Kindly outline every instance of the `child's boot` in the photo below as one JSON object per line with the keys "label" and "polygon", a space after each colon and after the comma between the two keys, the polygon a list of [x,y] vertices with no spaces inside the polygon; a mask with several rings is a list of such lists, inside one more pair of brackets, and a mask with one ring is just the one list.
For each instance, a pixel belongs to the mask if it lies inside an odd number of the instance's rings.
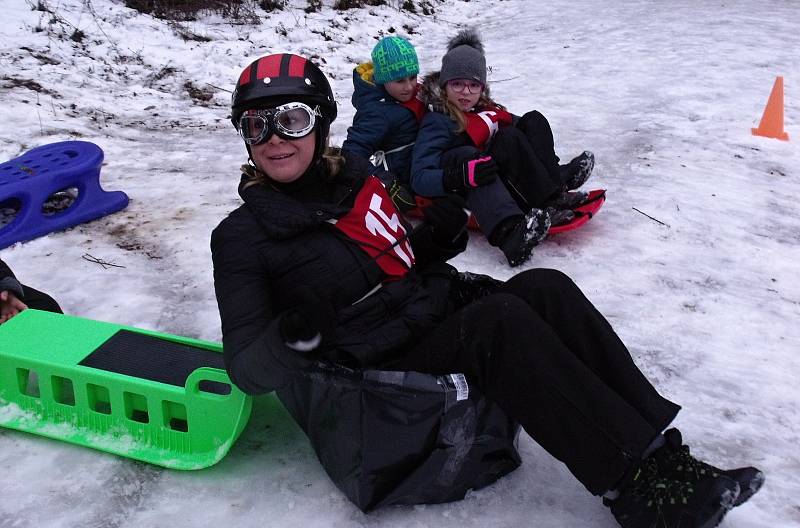
{"label": "child's boot", "polygon": [[571,192],[564,192],[557,194],[546,202],[544,205],[545,208],[551,208],[557,210],[572,210],[584,204],[588,198],[588,194],[580,191],[573,191]]}
{"label": "child's boot", "polygon": [[533,248],[539,244],[546,236],[551,224],[550,216],[545,210],[533,209],[525,215],[520,217],[511,217],[502,222],[494,229],[489,238],[490,243],[500,247],[507,259],[510,266],[518,266],[530,258]]}
{"label": "child's boot", "polygon": [[587,181],[591,174],[595,163],[594,154],[589,151],[585,151],[573,159],[568,163],[559,167],[562,179],[565,183],[567,190],[573,190],[579,188]]}
{"label": "child's boot", "polygon": [[559,226],[567,224],[572,221],[575,217],[575,212],[569,209],[556,209],[547,207],[546,210],[549,215],[551,220],[551,227]]}

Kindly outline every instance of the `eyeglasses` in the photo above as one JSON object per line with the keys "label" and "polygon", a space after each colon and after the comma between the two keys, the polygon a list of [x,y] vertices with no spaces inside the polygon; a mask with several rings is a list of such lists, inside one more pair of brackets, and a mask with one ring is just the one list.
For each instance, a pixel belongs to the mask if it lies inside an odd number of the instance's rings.
{"label": "eyeglasses", "polygon": [[468,80],[464,79],[456,79],[450,80],[447,84],[453,91],[460,92],[468,91],[471,94],[476,94],[480,93],[483,89],[483,84],[477,81]]}
{"label": "eyeglasses", "polygon": [[290,140],[305,137],[313,131],[317,117],[322,115],[318,105],[313,109],[304,103],[296,102],[292,102],[268,109],[254,109],[246,110],[239,119],[238,130],[246,145],[255,145],[268,141],[274,132],[281,138]]}

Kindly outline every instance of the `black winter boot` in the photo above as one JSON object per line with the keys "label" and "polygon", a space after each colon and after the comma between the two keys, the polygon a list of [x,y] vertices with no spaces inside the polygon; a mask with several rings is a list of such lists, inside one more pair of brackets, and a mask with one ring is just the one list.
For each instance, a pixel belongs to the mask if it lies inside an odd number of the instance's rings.
{"label": "black winter boot", "polygon": [[738,506],[744,503],[758,491],[764,482],[764,474],[755,467],[746,467],[729,470],[722,470],[695,458],[690,453],[689,446],[683,444],[680,430],[673,428],[665,431],[664,436],[667,443],[652,456],[657,460],[662,473],[667,474],[674,478],[691,482],[699,482],[705,479],[713,479],[721,475],[725,476],[735,481],[740,485],[741,492],[732,506]]}
{"label": "black winter boot", "polygon": [[577,191],[572,192],[563,192],[549,199],[544,205],[545,208],[551,208],[557,210],[572,210],[584,204],[588,198],[588,193]]}
{"label": "black winter boot", "polygon": [[499,246],[505,255],[511,267],[519,266],[530,258],[533,248],[539,244],[546,236],[551,224],[550,216],[546,211],[538,209],[532,209],[513,226],[499,237],[492,232],[492,238],[499,238]]}
{"label": "black winter boot", "polygon": [[595,163],[594,154],[589,151],[585,151],[573,159],[568,163],[559,167],[562,179],[565,183],[567,190],[573,190],[579,188],[587,181],[591,174]]}
{"label": "black winter boot", "polygon": [[551,221],[551,227],[563,225],[568,223],[572,221],[575,217],[575,212],[569,209],[562,209],[560,210],[547,207],[546,210],[550,217]]}
{"label": "black winter boot", "polygon": [[612,513],[622,528],[711,528],[717,526],[733,505],[739,493],[739,484],[723,475],[695,482],[675,479],[661,474],[658,463],[655,458],[651,456],[640,462],[620,486],[618,498],[612,500],[604,498],[604,504],[610,507]]}

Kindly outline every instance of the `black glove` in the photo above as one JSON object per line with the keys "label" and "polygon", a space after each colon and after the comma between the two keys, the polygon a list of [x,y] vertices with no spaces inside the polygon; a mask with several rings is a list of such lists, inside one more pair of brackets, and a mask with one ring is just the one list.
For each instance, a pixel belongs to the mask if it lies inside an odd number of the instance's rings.
{"label": "black glove", "polygon": [[466,189],[470,189],[493,182],[498,177],[498,167],[491,156],[487,156],[469,160],[462,163],[444,169],[443,185],[445,190],[449,192],[456,192]]}
{"label": "black glove", "polygon": [[452,194],[445,197],[434,199],[431,205],[422,210],[426,223],[430,226],[433,239],[437,242],[444,245],[450,245],[454,243],[465,230],[469,217],[465,210],[466,204],[463,198],[460,195]]}
{"label": "black glove", "polygon": [[450,299],[458,309],[472,302],[496,292],[499,287],[503,282],[487,275],[468,272],[459,272],[455,281],[451,281]]}
{"label": "black glove", "polygon": [[414,194],[408,186],[403,184],[398,180],[393,180],[387,187],[387,191],[395,206],[401,213],[405,213],[416,208],[417,206]]}
{"label": "black glove", "polygon": [[288,310],[282,315],[279,328],[282,337],[288,347],[308,357],[314,357],[313,351],[318,348],[322,341],[329,337],[333,331],[336,317],[335,310],[329,299],[324,298],[316,293],[308,286],[300,286],[295,294],[296,306]]}

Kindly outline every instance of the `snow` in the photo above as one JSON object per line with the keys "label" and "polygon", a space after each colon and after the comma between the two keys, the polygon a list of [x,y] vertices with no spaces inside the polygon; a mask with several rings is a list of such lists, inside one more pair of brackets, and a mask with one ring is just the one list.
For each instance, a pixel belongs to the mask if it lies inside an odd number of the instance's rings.
{"label": "snow", "polygon": [[[653,3],[644,0],[444,1],[432,17],[414,16],[391,5],[339,13],[329,7],[308,15],[299,8],[262,16],[260,25],[233,24],[213,15],[174,25],[139,14],[112,0],[46,2],[55,14],[31,9],[37,2],[0,1],[5,22],[0,29],[0,159],[6,160],[47,142],[77,138],[98,143],[106,153],[101,183],[108,190],[124,190],[132,199],[126,211],[0,251],[23,282],[53,294],[69,314],[216,341],[220,339],[208,241],[211,229],[238,204],[236,186],[245,151],[227,119],[230,91],[241,68],[262,54],[283,50],[320,58],[336,92],[341,111],[332,128],[333,144],[340,144],[352,119],[350,70],[391,27],[417,45],[424,73],[436,70],[447,39],[465,25],[481,22],[494,96],[517,114],[536,108],[550,119],[563,160],[590,148],[598,162],[587,188],[608,188],[608,200],[600,214],[582,230],[556,236],[537,249],[529,267],[552,267],[570,274],[617,330],[641,368],[664,394],[684,406],[676,421],[696,454],[717,465],[755,464],[767,473],[764,490],[725,519],[722,527],[800,527],[800,391],[795,384],[800,370],[800,286],[796,278],[800,254],[798,84],[800,80],[800,4],[786,0],[755,4],[745,0]],[[258,398],[248,427],[226,457],[214,467],[197,472],[171,471],[14,430],[0,429],[0,526],[96,527],[183,526],[421,527],[616,526],[607,510],[524,433],[519,440],[524,466],[494,485],[452,504],[389,508],[364,516],[330,483],[300,430],[270,396]],[[784,75],[787,142],[752,136],[777,75]],[[482,237],[473,234],[469,250],[453,261],[458,267],[505,278],[515,273]],[[186,82],[210,99],[200,105],[187,96]],[[86,254],[124,267],[102,267],[81,256]],[[182,41],[178,29],[211,39]],[[77,27],[87,35],[81,43],[68,39]],[[38,92],[25,86],[29,79],[42,85]]]}

